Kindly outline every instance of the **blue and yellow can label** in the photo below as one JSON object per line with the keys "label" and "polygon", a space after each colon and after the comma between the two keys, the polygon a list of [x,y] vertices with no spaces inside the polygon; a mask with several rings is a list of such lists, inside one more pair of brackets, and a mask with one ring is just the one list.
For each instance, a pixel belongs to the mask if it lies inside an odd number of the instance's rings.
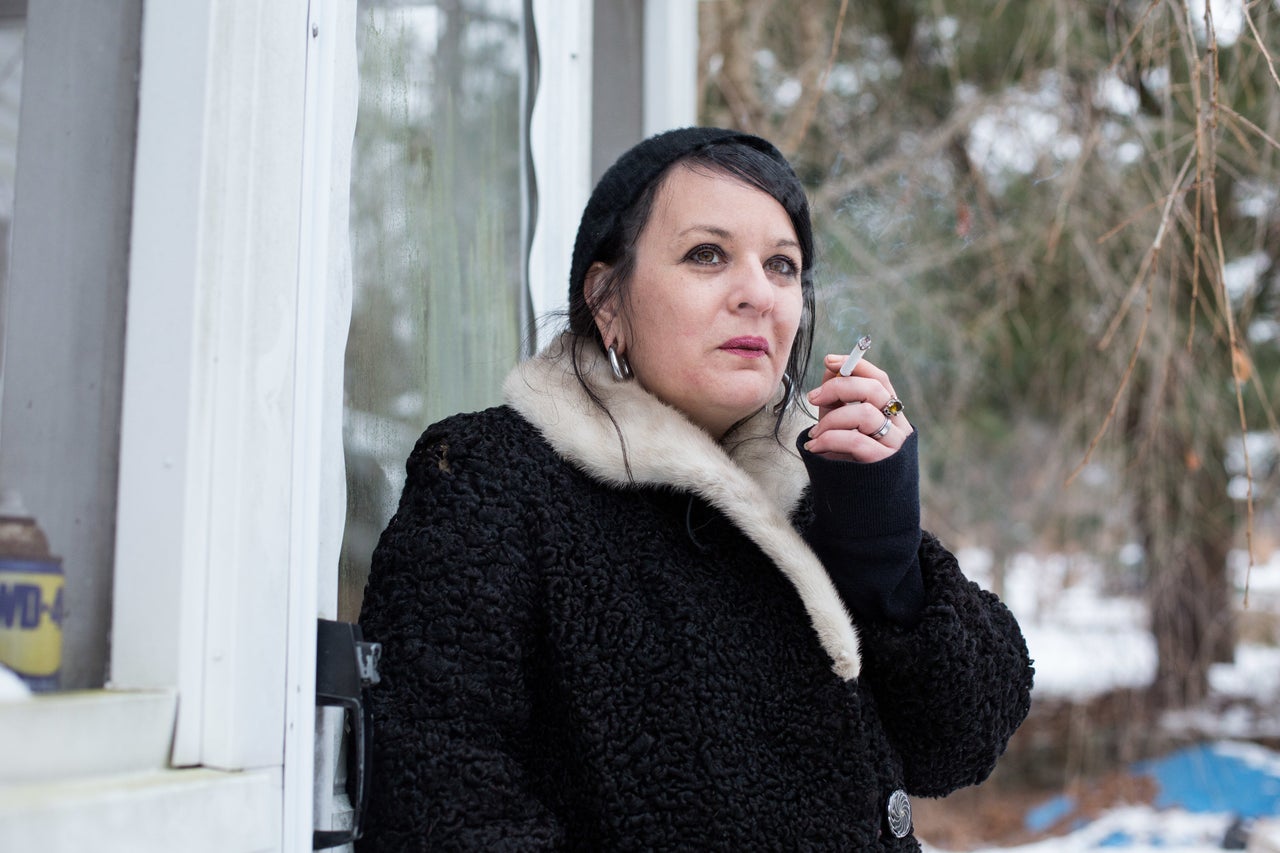
{"label": "blue and yellow can label", "polygon": [[43,560],[0,557],[0,662],[15,672],[34,690],[48,690],[57,688],[62,656],[62,626],[64,615],[64,578],[61,561],[57,559]]}

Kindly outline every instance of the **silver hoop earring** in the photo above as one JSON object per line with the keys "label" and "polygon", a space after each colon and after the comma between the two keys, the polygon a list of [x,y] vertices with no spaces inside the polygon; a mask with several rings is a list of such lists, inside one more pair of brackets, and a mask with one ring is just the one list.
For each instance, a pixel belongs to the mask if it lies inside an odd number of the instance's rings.
{"label": "silver hoop earring", "polygon": [[618,354],[615,345],[611,344],[607,347],[607,352],[610,364],[615,380],[621,382],[631,379],[633,375],[631,368],[628,361],[625,356]]}

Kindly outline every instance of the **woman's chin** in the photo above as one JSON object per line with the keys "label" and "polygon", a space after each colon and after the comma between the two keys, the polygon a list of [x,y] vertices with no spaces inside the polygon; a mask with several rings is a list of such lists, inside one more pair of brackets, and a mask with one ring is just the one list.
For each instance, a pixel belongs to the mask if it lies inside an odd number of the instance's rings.
{"label": "woman's chin", "polygon": [[735,396],[722,400],[718,410],[722,413],[719,419],[731,426],[757,413],[775,399],[775,395],[772,391],[768,393],[756,393],[748,395]]}
{"label": "woman's chin", "polygon": [[647,391],[683,413],[686,417],[706,430],[718,436],[735,424],[751,416],[778,399],[781,389],[781,378],[741,372],[726,376],[721,373],[710,379],[704,376],[695,382],[674,383],[668,388],[653,388],[642,382]]}

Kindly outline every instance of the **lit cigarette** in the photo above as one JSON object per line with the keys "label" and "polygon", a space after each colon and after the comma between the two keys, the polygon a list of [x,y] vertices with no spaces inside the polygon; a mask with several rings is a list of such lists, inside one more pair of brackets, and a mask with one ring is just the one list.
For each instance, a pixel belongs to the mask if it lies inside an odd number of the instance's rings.
{"label": "lit cigarette", "polygon": [[870,336],[863,336],[857,342],[855,346],[843,363],[839,371],[839,375],[845,377],[850,376],[854,368],[871,344],[871,340]]}

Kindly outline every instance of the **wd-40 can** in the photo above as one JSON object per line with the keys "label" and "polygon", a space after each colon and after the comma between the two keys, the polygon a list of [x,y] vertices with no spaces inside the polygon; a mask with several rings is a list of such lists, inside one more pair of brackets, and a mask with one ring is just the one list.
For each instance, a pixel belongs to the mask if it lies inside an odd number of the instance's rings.
{"label": "wd-40 can", "polygon": [[34,691],[57,690],[62,660],[62,626],[64,614],[64,576],[61,558],[50,555],[46,537],[33,518],[27,516],[12,494],[8,494],[0,507],[0,663],[12,670]]}

